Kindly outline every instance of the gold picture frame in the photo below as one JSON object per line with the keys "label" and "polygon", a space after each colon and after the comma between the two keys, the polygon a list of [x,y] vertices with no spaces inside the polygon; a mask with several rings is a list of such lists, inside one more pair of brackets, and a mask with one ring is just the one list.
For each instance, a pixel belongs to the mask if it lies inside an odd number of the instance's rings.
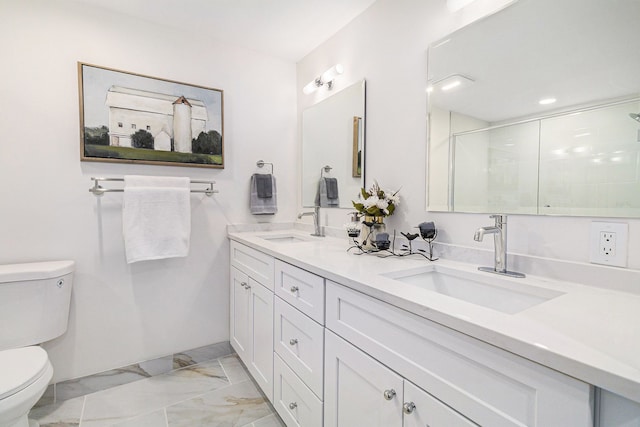
{"label": "gold picture frame", "polygon": [[216,168],[224,168],[223,90],[154,77],[78,62],[81,161],[90,161]]}

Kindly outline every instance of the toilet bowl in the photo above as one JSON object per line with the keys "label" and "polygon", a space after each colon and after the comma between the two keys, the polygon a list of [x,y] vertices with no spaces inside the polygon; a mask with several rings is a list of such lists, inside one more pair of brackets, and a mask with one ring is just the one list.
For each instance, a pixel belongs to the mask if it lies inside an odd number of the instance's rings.
{"label": "toilet bowl", "polygon": [[[47,354],[42,348],[35,346],[0,351],[0,427],[30,427],[27,417],[27,414],[43,395],[53,375],[53,369]],[[38,424],[32,423],[31,427]]]}
{"label": "toilet bowl", "polygon": [[43,395],[53,376],[53,368],[45,350],[34,344],[40,344],[62,335],[67,328],[74,263],[69,261],[5,265],[0,265],[0,324],[2,328],[0,335],[0,427],[33,427],[39,424],[28,420],[27,414]]}

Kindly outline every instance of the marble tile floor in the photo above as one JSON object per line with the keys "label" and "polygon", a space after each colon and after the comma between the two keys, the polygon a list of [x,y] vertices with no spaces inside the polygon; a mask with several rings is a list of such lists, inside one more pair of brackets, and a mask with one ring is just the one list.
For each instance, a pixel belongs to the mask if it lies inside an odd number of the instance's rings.
{"label": "marble tile floor", "polygon": [[32,410],[29,417],[40,422],[40,427],[179,427],[183,426],[196,427],[285,427],[283,423],[250,377],[245,367],[234,353],[225,356],[177,368],[171,371],[103,389],[83,395],[49,403],[45,398]]}

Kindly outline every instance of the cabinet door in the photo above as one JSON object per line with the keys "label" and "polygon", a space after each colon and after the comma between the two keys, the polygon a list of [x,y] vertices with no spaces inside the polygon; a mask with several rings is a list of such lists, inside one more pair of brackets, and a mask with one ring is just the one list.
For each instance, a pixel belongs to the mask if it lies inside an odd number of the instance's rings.
{"label": "cabinet door", "polygon": [[325,427],[402,427],[402,395],[403,381],[401,377],[353,346],[329,331],[325,333]]}
{"label": "cabinet door", "polygon": [[269,400],[273,401],[273,319],[274,297],[273,292],[266,288],[256,281],[249,277],[250,299],[250,312],[249,316],[250,332],[249,360],[245,361],[250,372]]}
{"label": "cabinet door", "polygon": [[230,340],[231,344],[239,356],[246,364],[247,360],[250,342],[250,309],[251,293],[248,282],[249,282],[248,276],[231,266],[230,273]]}
{"label": "cabinet door", "polygon": [[478,427],[478,425],[472,422],[447,406],[410,382],[405,380],[404,387],[404,402],[403,406],[404,416],[404,420],[403,427]]}

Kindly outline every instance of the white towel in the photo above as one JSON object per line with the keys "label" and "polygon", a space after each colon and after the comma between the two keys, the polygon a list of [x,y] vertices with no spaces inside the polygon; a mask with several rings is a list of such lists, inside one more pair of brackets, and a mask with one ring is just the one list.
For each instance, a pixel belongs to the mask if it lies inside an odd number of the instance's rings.
{"label": "white towel", "polygon": [[187,256],[189,251],[191,224],[190,199],[190,178],[178,177],[161,177],[128,175],[124,177],[123,218],[123,232],[127,262],[131,263],[140,261]]}

